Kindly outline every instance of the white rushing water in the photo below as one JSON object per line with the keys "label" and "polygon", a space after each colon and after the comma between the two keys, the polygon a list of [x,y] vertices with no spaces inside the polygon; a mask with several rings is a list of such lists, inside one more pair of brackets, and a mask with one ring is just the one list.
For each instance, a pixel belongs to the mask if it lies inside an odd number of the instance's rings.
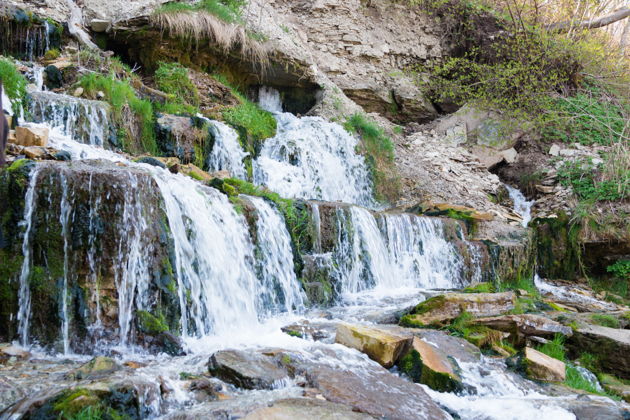
{"label": "white rushing water", "polygon": [[298,117],[289,113],[283,113],[279,93],[273,89],[264,88],[260,90],[260,106],[273,113],[277,121],[277,133],[275,137],[266,140],[258,158],[253,162],[254,182],[267,187],[285,197],[334,201],[340,201],[372,207],[375,205],[372,195],[372,184],[367,166],[364,158],[355,152],[359,140],[350,134],[339,124],[328,122],[318,117]]}
{"label": "white rushing water", "polygon": [[517,214],[521,216],[522,220],[522,226],[526,228],[531,220],[531,207],[535,204],[535,200],[529,201],[524,196],[521,191],[506,184],[505,186],[509,193],[509,195],[512,200],[514,204],[514,210]]}
{"label": "white rushing water", "polygon": [[253,197],[247,197],[257,209],[256,234],[259,255],[256,262],[258,272],[262,282],[262,289],[259,297],[260,311],[269,315],[304,309],[304,300],[300,284],[295,273],[291,243],[291,239],[283,217],[274,207],[263,198]]}
{"label": "white rushing water", "polygon": [[30,106],[29,110],[33,121],[40,123],[44,122],[58,129],[64,134],[83,143],[103,147],[107,144],[110,128],[108,116],[109,107],[105,102],[82,99],[67,95],[62,95],[51,92],[38,91],[30,93]]}
{"label": "white rushing water", "polygon": [[24,215],[22,223],[25,229],[22,246],[22,250],[23,260],[20,274],[18,299],[19,309],[17,317],[18,321],[18,334],[20,338],[20,343],[24,346],[29,346],[29,325],[31,313],[31,297],[29,281],[29,277],[31,266],[32,249],[31,244],[31,236],[33,231],[35,202],[37,198],[36,190],[39,172],[39,168],[37,165],[32,171],[30,175],[30,179],[25,198]]}
{"label": "white rushing water", "polygon": [[243,161],[249,154],[243,150],[239,142],[238,133],[232,128],[221,122],[211,120],[207,120],[215,142],[211,152],[208,157],[208,167],[211,172],[226,170],[230,173],[230,176],[241,179],[247,180],[247,172]]}
{"label": "white rushing water", "polygon": [[[360,207],[341,208],[336,210],[337,235],[335,248],[328,258],[334,274],[341,286],[341,292],[347,296],[371,289],[391,291],[397,289],[420,288],[430,289],[434,288],[445,289],[462,287],[472,282],[481,280],[481,269],[478,259],[474,258],[478,253],[478,247],[474,244],[462,241],[472,256],[472,275],[467,274],[465,261],[455,245],[446,238],[444,222],[440,219],[416,216],[409,214],[382,214],[375,216],[372,212]],[[310,203],[315,226],[320,226],[319,207],[316,203]],[[320,233],[316,230],[315,241],[321,243]]]}

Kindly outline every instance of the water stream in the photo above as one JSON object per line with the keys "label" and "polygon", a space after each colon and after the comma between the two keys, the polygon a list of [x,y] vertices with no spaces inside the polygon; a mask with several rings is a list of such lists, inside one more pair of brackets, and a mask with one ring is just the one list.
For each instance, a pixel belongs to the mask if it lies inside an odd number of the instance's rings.
{"label": "water stream", "polygon": [[521,216],[522,220],[522,226],[526,228],[531,220],[531,207],[535,204],[535,200],[529,201],[527,200],[520,190],[517,189],[506,184],[505,186],[509,193],[509,195],[512,200],[514,204],[514,210],[517,214]]}

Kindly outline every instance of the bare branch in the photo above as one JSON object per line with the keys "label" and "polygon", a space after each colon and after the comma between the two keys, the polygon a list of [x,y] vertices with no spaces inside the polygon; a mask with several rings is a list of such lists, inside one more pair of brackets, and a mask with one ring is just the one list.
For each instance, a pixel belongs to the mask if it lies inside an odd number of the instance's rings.
{"label": "bare branch", "polygon": [[551,24],[546,26],[547,30],[555,32],[566,32],[572,29],[591,29],[600,28],[624,19],[630,16],[630,7],[623,7],[608,15],[594,19],[579,21],[578,22],[572,21]]}

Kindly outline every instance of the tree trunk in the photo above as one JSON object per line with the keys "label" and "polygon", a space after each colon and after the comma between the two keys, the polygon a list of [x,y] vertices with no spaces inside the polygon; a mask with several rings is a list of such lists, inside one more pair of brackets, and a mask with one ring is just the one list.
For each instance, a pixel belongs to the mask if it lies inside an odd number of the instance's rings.
{"label": "tree trunk", "polygon": [[572,29],[593,29],[603,27],[624,19],[630,16],[630,7],[623,7],[610,14],[599,18],[581,21],[570,21],[552,24],[546,26],[546,29],[553,32],[566,32]]}

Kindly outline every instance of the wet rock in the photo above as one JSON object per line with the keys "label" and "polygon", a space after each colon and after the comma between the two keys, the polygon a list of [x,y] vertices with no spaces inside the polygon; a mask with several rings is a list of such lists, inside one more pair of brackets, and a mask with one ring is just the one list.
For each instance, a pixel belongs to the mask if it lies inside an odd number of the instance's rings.
{"label": "wet rock", "polygon": [[398,365],[403,372],[410,376],[413,381],[425,384],[435,390],[442,392],[453,392],[463,389],[462,380],[456,372],[457,365],[448,359],[446,355],[437,348],[430,344],[414,336],[411,347],[405,355],[399,360]]}
{"label": "wet rock", "polygon": [[80,380],[101,378],[122,369],[122,367],[114,360],[110,358],[102,356],[97,356],[82,366],[68,373],[66,377]]}
{"label": "wet rock", "polygon": [[305,320],[300,322],[282,327],[281,330],[287,334],[293,336],[310,340],[317,341],[329,338],[335,334],[335,331],[330,331],[330,327],[326,328],[328,325],[320,325],[312,323],[307,320]]}
{"label": "wet rock", "polygon": [[48,65],[44,70],[45,78],[44,82],[45,82],[46,87],[50,90],[61,88],[63,84],[63,76],[59,68],[53,65]]}
{"label": "wet rock", "polygon": [[69,152],[65,151],[59,151],[53,155],[54,159],[60,161],[68,161],[72,160],[72,158]]}
{"label": "wet rock", "polygon": [[46,148],[37,146],[28,146],[23,148],[23,154],[29,159],[41,159],[45,158],[48,154],[48,152]]}
{"label": "wet rock", "polygon": [[362,420],[375,419],[372,416],[361,413],[353,412],[351,408],[347,406],[317,399],[303,398],[293,398],[273,402],[271,406],[258,409],[250,413],[243,418],[246,420],[291,420],[295,419],[306,420],[334,419],[337,420]]}
{"label": "wet rock", "polygon": [[566,377],[565,372],[565,366],[564,362],[553,358],[532,348],[527,347],[525,350],[524,357],[522,361],[527,376],[532,379],[550,382],[560,382],[564,381]]}
{"label": "wet rock", "polygon": [[73,91],[72,95],[76,97],[81,97],[83,95],[84,91],[85,90],[81,87],[78,87]]}
{"label": "wet rock", "polygon": [[153,337],[153,341],[151,344],[151,348],[154,352],[159,353],[165,353],[172,356],[181,356],[186,354],[183,348],[183,343],[181,338],[172,333],[168,331],[164,331]]}
{"label": "wet rock", "polygon": [[562,404],[567,410],[574,414],[577,420],[627,420],[630,416],[630,411],[628,408],[618,404],[614,404],[610,399],[594,397],[586,395],[579,395],[576,399],[568,401]]}
{"label": "wet rock", "polygon": [[337,332],[335,342],[358,350],[366,354],[372,359],[387,368],[392,367],[410,343],[410,338],[392,334],[384,330],[363,326],[344,324],[340,324],[337,328]]}
{"label": "wet rock", "polygon": [[351,406],[355,411],[369,414],[378,418],[401,419],[409,420],[420,419],[445,419],[449,418],[421,388],[402,378],[397,376],[378,366],[358,372],[326,366],[318,366],[309,370],[306,377],[312,385],[320,390],[326,400]]}
{"label": "wet rock", "polygon": [[583,353],[590,353],[596,356],[602,370],[624,379],[630,379],[630,343],[630,330],[612,328],[593,325],[586,325],[577,329],[567,343],[571,355],[578,356]]}
{"label": "wet rock", "polygon": [[167,165],[161,161],[155,158],[149,156],[145,156],[136,160],[136,162],[141,163],[143,163],[158,167],[165,169],[167,169]]}
{"label": "wet rock", "polygon": [[509,333],[513,343],[523,343],[525,337],[535,336],[552,337],[556,334],[561,334],[565,336],[571,336],[573,332],[571,328],[543,316],[531,314],[522,314],[518,315],[506,315],[498,317],[491,317],[475,319],[474,324],[481,325],[497,330]]}
{"label": "wet rock", "polygon": [[6,363],[9,359],[14,358],[18,360],[23,360],[27,359],[31,356],[30,352],[26,351],[19,347],[13,345],[7,344],[0,344],[0,363]]}
{"label": "wet rock", "polygon": [[45,127],[41,127],[17,126],[15,132],[15,144],[26,146],[39,146],[46,147],[48,143],[49,133],[49,128]]}
{"label": "wet rock", "polygon": [[253,389],[273,389],[275,383],[288,377],[288,372],[282,367],[278,365],[272,357],[263,354],[250,351],[234,350],[225,350],[214,353],[210,358],[208,365],[209,373],[219,378],[240,388]]}
{"label": "wet rock", "polygon": [[179,164],[175,164],[168,169],[173,173],[182,173],[189,176],[194,179],[201,181],[208,181],[213,178],[206,172],[202,170],[193,164],[189,164],[183,165]]}
{"label": "wet rock", "polygon": [[462,218],[467,218],[479,221],[491,221],[495,218],[493,214],[479,211],[473,208],[464,206],[445,203],[423,203],[408,210],[414,213],[423,214],[429,216],[450,216],[454,213],[462,215]]}
{"label": "wet rock", "polygon": [[433,297],[421,303],[414,308],[411,314],[406,315],[401,318],[400,324],[404,326],[415,327],[423,327],[433,325],[441,325],[458,317],[461,313],[466,312],[476,317],[496,316],[514,309],[516,298],[514,292],[505,292],[501,293],[450,293]]}

